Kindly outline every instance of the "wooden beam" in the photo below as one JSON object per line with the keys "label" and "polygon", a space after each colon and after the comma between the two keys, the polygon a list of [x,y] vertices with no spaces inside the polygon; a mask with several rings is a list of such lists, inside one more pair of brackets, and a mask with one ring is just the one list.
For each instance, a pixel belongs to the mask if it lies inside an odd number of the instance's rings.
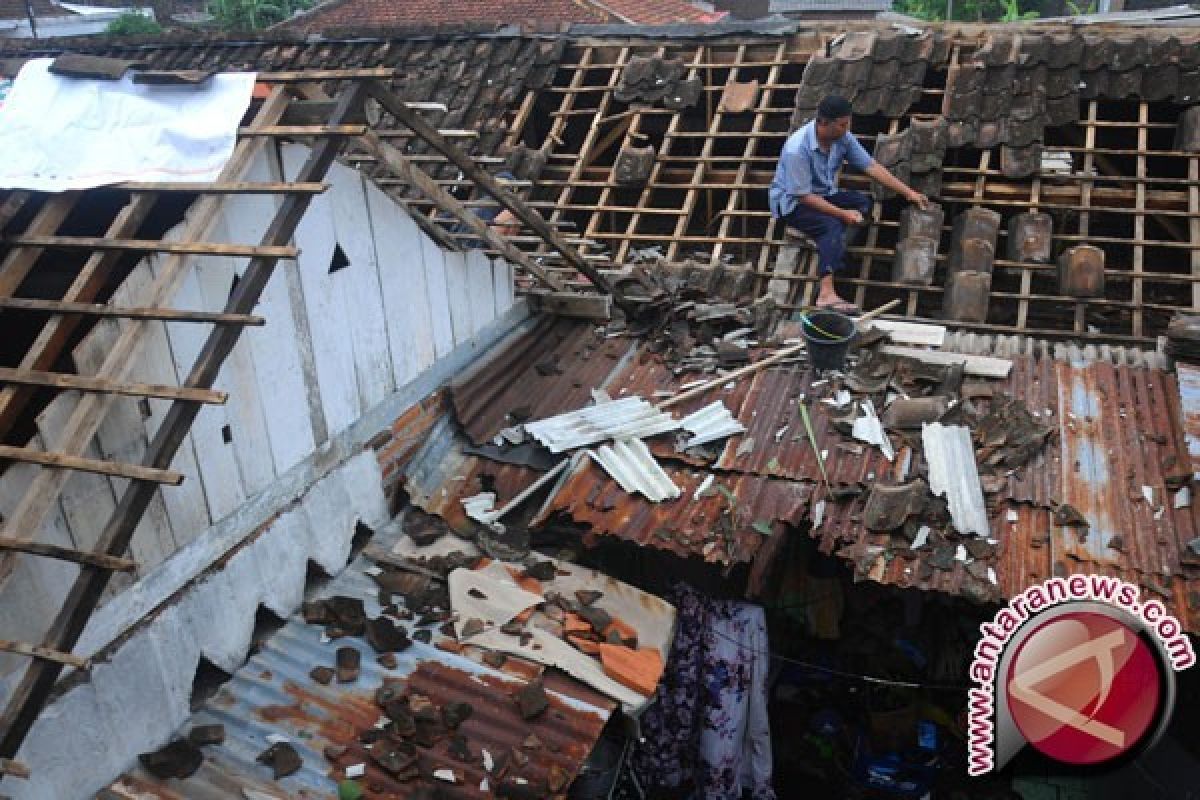
{"label": "wooden beam", "polygon": [[66,665],[78,668],[87,668],[89,663],[88,659],[82,658],[66,652],[57,651],[52,649],[27,643],[8,640],[0,640],[0,651],[12,653],[37,659],[51,661],[61,665]]}
{"label": "wooden beam", "polygon": [[[571,174],[577,176],[594,161],[609,144],[597,144],[598,140],[613,97],[611,90],[602,95],[596,109],[578,109],[592,114],[592,120],[578,149],[578,154],[570,154]],[[570,204],[575,188],[569,185],[560,187],[554,208],[549,215],[550,222],[557,223],[564,219],[565,210],[562,206]],[[615,143],[619,136],[625,142],[636,132],[637,122],[630,109],[630,115],[625,115],[610,135]],[[607,87],[615,89],[631,51],[630,47],[621,47],[616,57],[619,66],[611,70],[607,78]],[[555,119],[546,140],[563,143],[567,126],[571,121],[567,115]],[[575,95],[563,95],[559,110],[566,113],[574,110]],[[589,212],[586,231],[596,229],[603,221],[602,215]],[[572,78],[572,85],[576,85],[589,75],[585,69],[576,73]],[[594,50],[588,47],[582,55],[581,61],[590,61],[594,56]],[[604,190],[597,202],[598,207],[607,204],[608,190]],[[539,251],[548,252],[544,246]],[[661,46],[657,52],[663,53]]]}
{"label": "wooden beam", "polygon": [[28,779],[32,773],[28,766],[21,762],[8,759],[0,758],[0,776],[9,775],[16,778],[24,779]]}
{"label": "wooden beam", "polygon": [[[52,692],[62,664],[40,661],[32,663],[14,688],[0,718],[0,757],[14,757]],[[111,576],[107,571],[84,569],[71,587],[60,610],[46,634],[45,643],[62,651],[75,647]],[[95,551],[115,556],[127,551],[136,528],[157,489],[145,481],[132,481],[126,486],[113,513],[96,542]],[[143,465],[157,470],[169,467],[200,409],[197,404],[175,401],[171,405],[147,447]],[[214,326],[196,358],[185,385],[194,388],[210,388],[242,332],[239,326]],[[226,313],[248,314],[253,310],[278,261],[270,255],[252,259],[227,301]],[[290,194],[283,199],[262,238],[263,245],[276,246],[291,239],[312,197]],[[88,400],[106,396],[86,395],[80,400],[62,438],[78,448],[87,446],[108,404]],[[125,330],[111,349],[99,373],[115,380],[123,378],[140,339],[136,323]],[[323,180],[341,145],[338,139],[318,139],[296,178],[301,181]],[[183,277],[182,262],[176,265],[167,260],[156,277],[151,305],[163,305]],[[329,123],[338,124],[363,104],[362,84],[355,84],[343,91]],[[207,231],[215,222],[220,205],[193,209],[188,230]],[[257,147],[236,153],[223,172],[222,179],[234,180],[245,170]],[[283,94],[277,89],[267,103]],[[37,515],[35,531],[39,528],[43,516]],[[239,143],[259,142],[263,139],[249,139]]]}
{"label": "wooden beam", "polygon": [[103,569],[124,572],[136,571],[137,563],[129,559],[67,548],[45,543],[5,537],[0,537],[0,550],[20,552],[81,564],[86,564]]}
{"label": "wooden beam", "polygon": [[67,315],[74,315],[183,322],[261,326],[266,323],[263,317],[252,315],[235,315],[216,312],[191,311],[168,308],[126,307],[111,306],[104,304],[43,300],[28,298],[0,298],[0,309]]}
{"label": "wooden beam", "polygon": [[2,203],[0,203],[0,232],[2,232],[12,220],[21,210],[29,200],[31,193],[24,190],[15,190],[9,192]]}
{"label": "wooden beam", "polygon": [[245,127],[239,128],[238,134],[242,136],[302,137],[329,136],[361,136],[369,127],[365,125],[341,125],[337,126],[321,125],[272,125],[259,127]]}
{"label": "wooden beam", "polygon": [[[1143,336],[1143,282],[1141,276],[1144,264],[1144,246],[1135,243],[1133,250],[1133,270],[1132,299],[1134,306],[1132,321],[1132,332],[1134,336]],[[1139,181],[1135,188],[1135,209],[1137,213],[1134,219],[1134,238],[1139,241],[1145,238],[1146,184]],[[1148,144],[1148,130],[1142,126],[1138,131],[1138,153],[1136,163],[1136,175],[1140,178],[1147,177],[1147,168],[1145,152]],[[1144,123],[1148,121],[1148,103],[1143,99],[1139,104],[1139,122]]]}
{"label": "wooden beam", "polygon": [[[436,130],[417,114],[409,109],[385,86],[376,81],[370,81],[367,89],[386,111],[415,132],[434,149],[449,159],[467,176],[516,217],[521,222],[540,236],[555,250],[561,253],[568,263],[590,279],[598,289],[607,293],[611,291],[606,279],[572,247],[564,242],[559,234],[535,211],[529,208],[511,191],[501,186],[494,177],[474,164],[469,156],[465,154],[439,134]],[[552,287],[558,290],[562,287]]]}
{"label": "wooden beam", "polygon": [[117,382],[101,378],[80,375],[16,369],[0,367],[0,382],[31,386],[36,386],[138,397],[150,397],[220,405],[228,400],[227,392],[154,384]]}
{"label": "wooden beam", "polygon": [[[555,279],[547,275],[544,270],[504,237],[495,231],[445,190],[397,149],[385,143],[372,131],[359,138],[359,142],[391,172],[421,192],[438,208],[452,215],[477,236],[486,242],[515,264],[523,268],[553,290],[563,292],[563,286]],[[300,90],[308,99],[324,99],[318,88],[304,86]],[[405,114],[412,114],[406,109],[402,109]]]}
{"label": "wooden beam", "polygon": [[322,69],[259,72],[256,76],[256,81],[264,83],[291,83],[316,81],[377,79],[394,77],[396,72],[395,68],[383,67],[370,68]]}
{"label": "wooden beam", "polygon": [[[1189,220],[1189,228],[1190,240],[1192,244],[1200,244],[1200,186],[1193,185],[1189,189],[1189,208],[1196,216]],[[1189,178],[1195,181],[1200,181],[1200,158],[1193,156],[1188,160],[1188,172]],[[1190,253],[1190,263],[1192,276],[1200,279],[1200,249],[1192,249]],[[1192,300],[1192,310],[1200,309],[1200,282],[1193,283]]]}
{"label": "wooden beam", "polygon": [[163,469],[152,469],[134,465],[86,458],[58,452],[49,452],[7,445],[0,445],[0,458],[62,469],[80,471],[158,484],[179,485],[184,480],[181,473]]}
{"label": "wooden beam", "polygon": [[[71,472],[51,469],[37,473],[0,532],[0,536],[28,539],[40,530],[46,517],[57,501]],[[103,394],[84,394],[55,441],[50,443],[57,450],[77,456],[82,455],[93,439],[115,396]],[[19,718],[22,722],[3,740],[14,746],[12,752],[3,751],[0,755],[13,755],[45,699],[41,692],[47,673],[27,674],[23,692],[14,695],[0,722],[0,737]],[[142,323],[135,321],[123,329],[107,353],[97,375],[113,380],[127,379],[142,344]],[[158,274],[148,292],[150,307],[166,305],[174,297],[192,261],[188,256],[172,255],[162,261]],[[184,240],[198,240],[208,236],[215,227],[223,201],[220,196],[202,196],[192,206],[181,235]],[[247,139],[239,142],[217,180],[225,182],[239,181],[265,143],[265,139]],[[255,124],[266,124],[278,118],[287,102],[286,90],[279,88],[264,102],[255,119]],[[0,581],[6,580],[13,570],[15,558],[11,553],[0,554]],[[139,196],[121,212],[131,221],[135,210],[148,210],[148,206],[138,203]],[[126,545],[109,555],[120,555],[128,549]]]}
{"label": "wooden beam", "polygon": [[235,194],[239,195],[304,193],[311,194],[322,194],[329,188],[329,183],[248,182],[208,183],[204,184],[172,182],[124,182],[107,188],[140,193],[146,192],[159,193],[173,192],[203,194]]}
{"label": "wooden beam", "polygon": [[202,242],[176,242],[129,239],[108,239],[99,237],[49,236],[21,235],[4,238],[3,243],[19,247],[75,249],[192,255],[247,257],[262,256],[291,259],[297,258],[298,250],[293,246],[277,246],[266,248],[259,246]]}
{"label": "wooden beam", "polygon": [[[718,107],[710,116],[707,131],[709,135],[705,140],[701,148],[700,159],[695,163],[682,206],[675,222],[674,234],[669,240],[665,257],[668,262],[677,260],[679,253],[679,243],[677,238],[686,232],[689,221],[699,199],[701,191],[705,189],[704,180],[708,165],[704,159],[710,157],[718,141],[717,136],[721,129],[725,113]],[[697,49],[695,57],[689,67],[688,78],[698,78],[696,64],[705,61],[706,45],[700,45]],[[673,142],[679,133],[677,125],[672,125],[664,145],[664,152],[669,148],[667,142]],[[739,70],[735,67],[730,71],[731,78],[736,79]],[[738,49],[739,58],[746,51],[743,43]],[[715,254],[710,253],[710,264],[715,264]],[[711,96],[707,92],[705,99],[709,101],[711,111]],[[646,203],[639,203],[639,213],[642,208]],[[753,137],[747,143],[757,141]]]}
{"label": "wooden beam", "polygon": [[[631,238],[637,231],[643,220],[643,213],[649,207],[655,186],[666,168],[664,163],[656,156],[648,180],[639,193],[634,212],[629,218],[625,228],[628,235],[617,244],[614,260],[618,263],[623,263],[630,251]],[[683,115],[676,112],[671,118],[663,137],[663,143],[659,150],[660,154],[669,154],[673,143],[680,131]],[[702,60],[702,48],[697,47],[688,66],[690,76],[695,74],[694,65]],[[638,113],[631,127],[631,135],[640,125],[643,114]],[[607,203],[611,195],[609,191],[610,187],[606,186],[601,196],[601,203]],[[587,232],[590,236],[596,229],[590,224]],[[688,174],[685,180],[690,183],[693,179],[694,174]],[[609,168],[607,176],[611,182],[612,172]],[[658,54],[662,55],[666,52],[659,47]],[[611,188],[619,188],[618,184],[613,183]],[[675,215],[679,214],[678,209],[672,209]]]}
{"label": "wooden beam", "polygon": [[611,320],[612,295],[584,294],[569,292],[548,293],[544,292],[532,292],[526,295],[533,310],[560,316],[601,321]]}
{"label": "wooden beam", "polygon": [[[10,251],[0,265],[0,296],[13,296],[43,252],[39,248],[19,248]],[[26,234],[36,236],[54,233],[58,229],[78,200],[80,192],[66,192],[51,197],[39,210],[26,229]]]}

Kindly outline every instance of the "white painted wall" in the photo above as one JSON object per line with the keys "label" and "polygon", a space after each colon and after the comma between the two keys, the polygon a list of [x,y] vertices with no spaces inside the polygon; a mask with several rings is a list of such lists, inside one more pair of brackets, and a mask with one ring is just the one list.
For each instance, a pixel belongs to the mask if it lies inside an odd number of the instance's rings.
{"label": "white painted wall", "polygon": [[[273,490],[285,474],[313,457],[372,409],[378,408],[445,357],[476,347],[483,330],[514,306],[512,267],[479,253],[447,253],[430,240],[392,200],[355,170],[336,164],[327,179],[332,188],[315,198],[296,233],[299,260],[279,263],[255,312],[268,320],[264,327],[247,329],[223,367],[215,387],[230,394],[225,406],[204,406],[171,466],[186,477],[182,486],[160,489],[134,536],[131,551],[140,566],[138,576],[117,578],[109,597],[155,570],[176,552],[236,516],[248,502]],[[22,554],[16,573],[0,587],[0,638],[38,642],[77,571],[76,567]],[[74,473],[38,539],[91,550],[126,481]],[[181,386],[210,329],[207,324],[144,322],[143,347],[130,380]],[[168,409],[169,402],[117,397],[88,454],[137,464]],[[221,310],[246,259],[198,257],[172,304],[179,309]],[[278,202],[278,197],[229,196],[211,238],[215,241],[258,243]],[[255,182],[295,177],[309,151],[299,144],[259,157],[246,178]],[[93,372],[127,321],[108,320],[97,326],[73,352],[80,373]],[[140,264],[112,302],[124,305],[146,305],[145,292],[161,265],[153,256]],[[10,515],[36,467],[18,464],[0,477],[0,514]],[[79,398],[64,392],[38,418],[39,429],[52,442]],[[0,655],[0,703],[24,659]],[[330,259],[339,244],[350,266],[330,274]]]}

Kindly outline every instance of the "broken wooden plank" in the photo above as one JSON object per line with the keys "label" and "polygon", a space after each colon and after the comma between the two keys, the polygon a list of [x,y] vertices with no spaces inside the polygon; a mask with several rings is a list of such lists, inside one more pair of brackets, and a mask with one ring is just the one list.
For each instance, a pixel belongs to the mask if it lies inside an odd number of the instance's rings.
{"label": "broken wooden plank", "polygon": [[206,404],[224,404],[228,398],[227,392],[204,389],[140,383],[124,383],[96,377],[0,367],[0,383],[6,383],[76,390],[80,391],[188,401]]}
{"label": "broken wooden plank", "polygon": [[82,669],[88,667],[90,660],[75,655],[32,644],[7,640],[0,640],[0,651],[13,653],[37,659],[49,661]]}
{"label": "broken wooden plank", "polygon": [[611,317],[612,295],[585,294],[566,292],[543,292],[535,291],[526,295],[532,310],[560,316],[601,321],[608,321]]}
{"label": "broken wooden plank", "polygon": [[975,376],[1000,379],[1007,377],[1012,367],[1012,362],[1007,359],[920,349],[912,347],[884,345],[880,352],[889,355],[912,358],[930,364],[945,366],[964,364],[966,374]]}
{"label": "broken wooden plank", "polygon": [[153,240],[121,239],[111,239],[99,237],[49,236],[20,235],[4,238],[3,243],[19,247],[126,251],[131,252],[246,257],[264,256],[278,258],[295,259],[299,251],[293,246],[261,246],[204,242],[172,242]]}
{"label": "broken wooden plank", "polygon": [[83,564],[119,572],[134,572],[138,563],[129,559],[67,548],[45,543],[4,537],[0,537],[0,549],[31,554],[66,561]]}
{"label": "broken wooden plank", "polygon": [[58,452],[49,452],[7,445],[0,445],[0,459],[7,459],[69,470],[82,471],[162,484],[179,485],[183,480],[182,474],[174,471],[80,457]]}
{"label": "broken wooden plank", "polygon": [[0,309],[104,317],[169,321],[260,326],[265,325],[265,319],[259,316],[183,310],[170,308],[122,307],[93,303],[85,303],[23,298],[0,298]]}

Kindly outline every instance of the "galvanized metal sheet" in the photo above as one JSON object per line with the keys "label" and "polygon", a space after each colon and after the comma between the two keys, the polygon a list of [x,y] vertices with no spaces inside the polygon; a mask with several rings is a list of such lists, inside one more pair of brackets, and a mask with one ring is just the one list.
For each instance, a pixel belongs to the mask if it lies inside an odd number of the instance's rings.
{"label": "galvanized metal sheet", "polygon": [[479,362],[455,381],[451,388],[451,398],[456,417],[471,441],[477,445],[490,441],[503,429],[517,422],[542,419],[591,405],[591,390],[602,387],[632,347],[628,339],[603,337],[592,325],[562,318],[549,317],[539,321],[531,330],[517,333],[499,344]]}

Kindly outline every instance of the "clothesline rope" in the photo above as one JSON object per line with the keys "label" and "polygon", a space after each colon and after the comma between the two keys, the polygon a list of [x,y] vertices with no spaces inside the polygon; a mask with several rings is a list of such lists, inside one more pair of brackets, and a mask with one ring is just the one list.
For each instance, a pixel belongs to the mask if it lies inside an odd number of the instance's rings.
{"label": "clothesline rope", "polygon": [[760,656],[764,656],[779,661],[815,670],[840,677],[855,679],[867,683],[913,689],[927,689],[945,691],[965,692],[970,688],[966,685],[942,684],[895,680],[835,669],[803,661],[778,654],[772,651],[758,651],[745,645],[739,641],[717,630],[711,630],[710,632],[735,644],[744,651]]}

